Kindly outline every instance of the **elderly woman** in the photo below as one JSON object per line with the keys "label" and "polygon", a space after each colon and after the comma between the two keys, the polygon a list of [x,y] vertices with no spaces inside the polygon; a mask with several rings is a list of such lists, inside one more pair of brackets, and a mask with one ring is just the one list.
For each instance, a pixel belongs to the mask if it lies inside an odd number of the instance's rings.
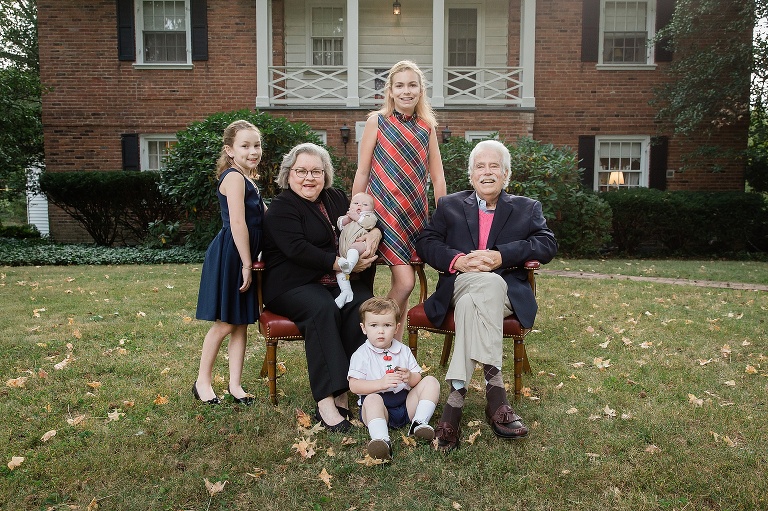
{"label": "elderly woman", "polygon": [[264,218],[264,245],[263,254],[266,266],[263,288],[265,307],[294,321],[304,337],[310,387],[317,405],[316,417],[328,430],[345,432],[350,430],[347,375],[350,357],[365,340],[359,321],[358,308],[361,303],[372,296],[372,268],[381,234],[376,227],[361,238],[368,248],[361,256],[350,277],[354,298],[340,309],[334,301],[340,292],[335,275],[339,270],[337,218],[348,213],[349,201],[345,193],[332,187],[333,169],[328,152],[316,144],[304,143],[293,148],[284,158],[276,181],[282,192],[273,199]]}
{"label": "elderly woman", "polygon": [[416,240],[416,251],[422,259],[440,272],[436,291],[424,302],[425,313],[433,324],[441,325],[449,307],[453,307],[456,331],[454,349],[446,376],[450,384],[450,392],[436,431],[438,449],[448,451],[458,447],[466,387],[477,364],[482,366],[486,384],[486,415],[495,435],[504,439],[524,438],[529,430],[508,403],[501,370],[503,353],[503,318],[514,311],[523,327],[532,328],[537,310],[536,298],[527,282],[527,273],[519,268],[525,261],[534,259],[546,264],[556,255],[557,243],[543,216],[541,203],[525,197],[509,195],[504,190],[510,180],[510,153],[501,142],[489,140],[478,143],[469,156],[468,175],[474,190],[455,193],[441,198],[430,223]]}

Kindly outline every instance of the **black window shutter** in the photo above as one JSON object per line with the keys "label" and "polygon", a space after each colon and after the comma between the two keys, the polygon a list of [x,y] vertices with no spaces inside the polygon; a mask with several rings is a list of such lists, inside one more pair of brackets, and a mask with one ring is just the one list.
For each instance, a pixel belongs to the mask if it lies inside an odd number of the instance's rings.
{"label": "black window shutter", "polygon": [[118,48],[118,59],[121,61],[135,61],[136,57],[135,42],[134,11],[134,4],[133,0],[117,0],[116,4],[117,10]]}
{"label": "black window shutter", "polygon": [[132,171],[136,171],[140,170],[139,145],[139,138],[138,134],[122,134],[121,136],[122,156],[123,170]]}
{"label": "black window shutter", "polygon": [[[657,4],[656,21],[656,30],[657,32],[666,27],[671,22],[675,7],[675,0],[658,0]],[[666,48],[669,43],[669,38],[664,38],[655,43],[655,62],[669,62],[673,59],[673,54],[671,50]]]}
{"label": "black window shutter", "polygon": [[579,136],[578,141],[578,163],[579,167],[584,169],[582,177],[582,183],[587,190],[594,190],[594,178],[595,146],[595,136],[586,135],[588,136]]}
{"label": "black window shutter", "polygon": [[584,62],[598,62],[599,40],[600,35],[599,31],[600,19],[600,0],[583,0],[581,61]]}
{"label": "black window shutter", "polygon": [[649,174],[649,188],[664,190],[666,189],[666,174],[668,163],[668,137],[664,136],[661,136],[652,138],[650,151]]}
{"label": "black window shutter", "polygon": [[208,60],[208,37],[207,14],[207,0],[190,0],[191,23],[192,61],[203,61]]}

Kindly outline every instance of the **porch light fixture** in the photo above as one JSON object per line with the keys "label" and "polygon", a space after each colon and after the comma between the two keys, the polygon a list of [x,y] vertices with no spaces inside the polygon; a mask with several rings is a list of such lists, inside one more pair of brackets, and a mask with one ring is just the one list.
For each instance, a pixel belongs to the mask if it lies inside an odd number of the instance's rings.
{"label": "porch light fixture", "polygon": [[446,124],[446,126],[442,131],[442,139],[443,143],[444,143],[448,142],[452,134],[452,133],[448,126]]}
{"label": "porch light fixture", "polygon": [[393,15],[400,15],[401,13],[401,5],[399,1],[395,0],[393,4]]}
{"label": "porch light fixture", "polygon": [[342,141],[345,146],[345,148],[350,139],[350,129],[345,123],[340,129],[340,133]]}

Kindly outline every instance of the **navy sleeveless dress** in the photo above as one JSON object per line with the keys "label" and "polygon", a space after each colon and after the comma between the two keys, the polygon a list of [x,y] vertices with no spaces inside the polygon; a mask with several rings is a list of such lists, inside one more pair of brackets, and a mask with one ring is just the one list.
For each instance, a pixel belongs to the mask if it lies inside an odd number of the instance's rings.
{"label": "navy sleeveless dress", "polygon": [[[207,249],[202,269],[196,314],[196,319],[212,321],[219,320],[227,323],[238,325],[255,323],[258,318],[258,307],[255,280],[246,292],[242,293],[238,290],[242,283],[242,262],[231,232],[227,198],[219,191],[219,187],[225,176],[231,172],[239,173],[236,169],[231,168],[223,172],[217,184],[217,194],[220,204],[223,227],[212,241]],[[261,251],[262,225],[264,206],[259,190],[246,178],[245,183],[245,217],[249,235],[251,255],[254,261]]]}

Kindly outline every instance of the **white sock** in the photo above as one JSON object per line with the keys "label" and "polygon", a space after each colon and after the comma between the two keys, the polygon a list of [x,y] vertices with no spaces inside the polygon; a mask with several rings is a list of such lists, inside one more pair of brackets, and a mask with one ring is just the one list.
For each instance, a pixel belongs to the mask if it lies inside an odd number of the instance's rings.
{"label": "white sock", "polygon": [[368,428],[371,439],[377,439],[390,440],[388,432],[388,426],[387,421],[383,418],[375,418],[370,420],[367,426]]}
{"label": "white sock", "polygon": [[359,255],[360,255],[358,251],[354,249],[349,249],[346,256],[348,271],[344,270],[348,275],[357,263],[359,259]]}
{"label": "white sock", "polygon": [[428,400],[420,400],[414,413],[413,421],[417,421],[424,424],[428,424],[434,412],[436,407],[436,403]]}
{"label": "white sock", "polygon": [[347,303],[353,300],[354,295],[351,287],[351,283],[347,275],[341,272],[336,274],[337,282],[341,291],[339,295],[335,298],[335,302],[340,309]]}

